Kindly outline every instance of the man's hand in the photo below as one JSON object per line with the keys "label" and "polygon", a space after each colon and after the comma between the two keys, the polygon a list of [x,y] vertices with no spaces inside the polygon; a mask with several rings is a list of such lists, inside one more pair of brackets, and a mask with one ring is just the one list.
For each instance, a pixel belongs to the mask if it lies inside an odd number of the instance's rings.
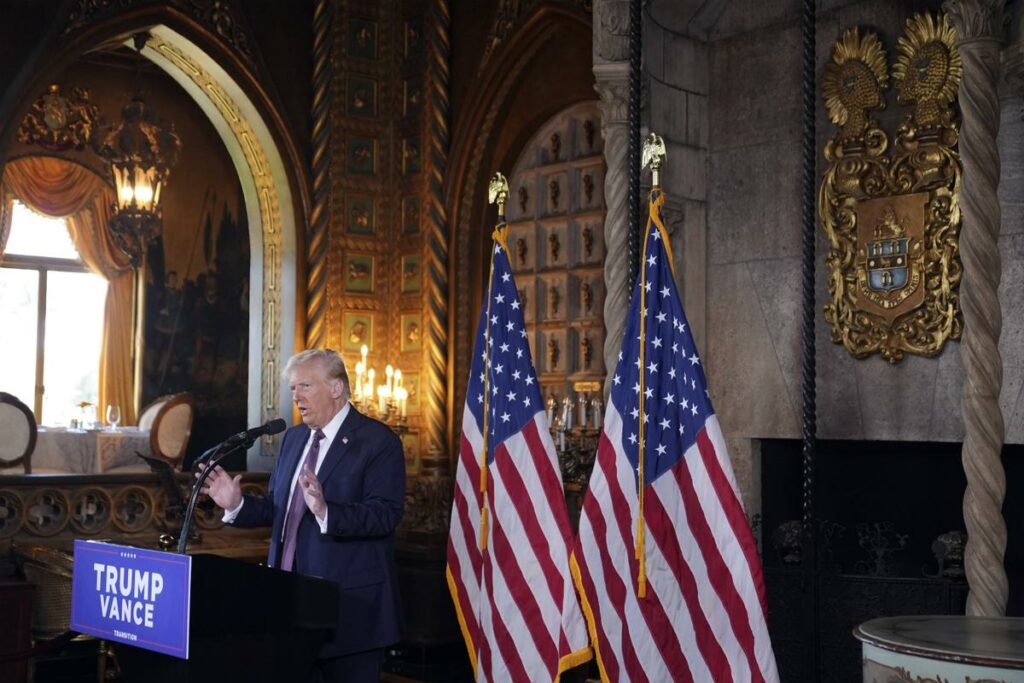
{"label": "man's hand", "polygon": [[[241,474],[232,477],[217,465],[203,484],[202,493],[209,495],[218,506],[227,511],[238,507],[242,500],[242,496],[240,482]],[[198,466],[201,472],[194,475],[198,478],[208,465],[202,464]]]}
{"label": "man's hand", "polygon": [[315,516],[319,520],[323,520],[326,514],[327,506],[322,491],[320,483],[312,469],[311,469],[308,464],[303,466],[299,475],[298,484],[301,488],[305,502],[308,508]]}

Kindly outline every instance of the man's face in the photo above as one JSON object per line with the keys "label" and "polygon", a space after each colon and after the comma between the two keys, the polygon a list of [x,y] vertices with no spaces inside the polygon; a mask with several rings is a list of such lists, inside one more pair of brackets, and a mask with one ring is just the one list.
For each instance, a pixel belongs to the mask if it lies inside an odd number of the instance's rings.
{"label": "man's face", "polygon": [[289,376],[289,387],[303,422],[312,429],[320,429],[333,418],[342,405],[343,385],[340,380],[328,378],[321,364],[316,360],[294,367]]}

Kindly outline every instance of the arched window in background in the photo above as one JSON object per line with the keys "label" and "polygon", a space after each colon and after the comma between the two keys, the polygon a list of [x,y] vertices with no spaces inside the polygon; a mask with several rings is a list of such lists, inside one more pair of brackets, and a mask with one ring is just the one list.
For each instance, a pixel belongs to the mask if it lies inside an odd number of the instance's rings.
{"label": "arched window in background", "polygon": [[[104,278],[88,271],[72,241],[65,220],[41,215],[14,201],[10,232],[0,260],[0,389],[16,396],[33,407],[38,422],[52,424],[63,423],[80,415],[79,404],[86,403],[96,406],[98,402],[98,378],[107,282]],[[92,420],[98,417],[93,407],[89,413]]]}

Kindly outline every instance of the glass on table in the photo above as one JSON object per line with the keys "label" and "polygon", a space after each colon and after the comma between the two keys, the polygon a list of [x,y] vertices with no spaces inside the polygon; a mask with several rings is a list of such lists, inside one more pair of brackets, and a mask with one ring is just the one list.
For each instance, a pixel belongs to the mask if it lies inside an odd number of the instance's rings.
{"label": "glass on table", "polygon": [[118,431],[118,424],[121,419],[121,413],[119,405],[115,404],[108,404],[106,411],[106,419],[110,431]]}

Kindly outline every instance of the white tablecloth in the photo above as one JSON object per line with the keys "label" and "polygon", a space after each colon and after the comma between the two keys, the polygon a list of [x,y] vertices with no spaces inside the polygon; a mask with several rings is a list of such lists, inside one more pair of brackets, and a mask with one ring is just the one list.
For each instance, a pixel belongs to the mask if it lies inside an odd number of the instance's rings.
{"label": "white tablecloth", "polygon": [[115,432],[104,430],[74,430],[52,427],[39,427],[36,445],[31,460],[33,471],[56,470],[77,473],[101,473],[117,467],[128,465],[137,466],[146,464],[135,455],[135,451],[151,457],[150,432],[130,427],[122,428]]}

